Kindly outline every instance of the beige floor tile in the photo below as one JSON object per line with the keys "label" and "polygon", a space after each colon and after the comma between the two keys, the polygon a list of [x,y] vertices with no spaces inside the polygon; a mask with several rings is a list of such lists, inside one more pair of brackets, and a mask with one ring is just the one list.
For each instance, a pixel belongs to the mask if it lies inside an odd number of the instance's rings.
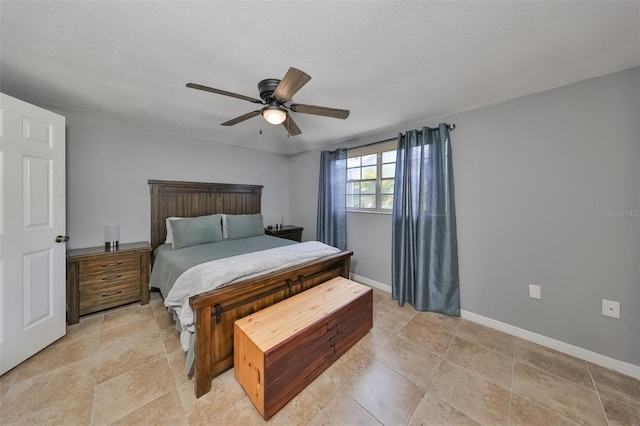
{"label": "beige floor tile", "polygon": [[506,356],[512,357],[514,353],[515,337],[497,330],[466,320],[464,320],[458,331],[458,335],[463,338],[472,342],[483,345]]}
{"label": "beige floor tile", "polygon": [[101,336],[97,333],[82,335],[77,335],[72,338],[63,337],[50,345],[27,360],[20,365],[19,372],[16,382],[20,382],[27,379],[70,364],[86,358],[92,357],[98,354],[100,337]]}
{"label": "beige floor tile", "polygon": [[13,385],[9,394],[1,400],[0,424],[6,425],[11,424],[23,424],[27,422],[20,420],[28,417],[37,418],[44,412],[48,413],[53,417],[58,418],[60,412],[69,412],[78,417],[87,408],[83,404],[87,403],[84,397],[91,394],[94,385],[97,362],[97,357],[90,357],[65,366],[27,379]]}
{"label": "beige floor tile", "polygon": [[475,421],[483,424],[504,425],[508,424],[510,394],[508,390],[468,370],[458,366],[444,359],[428,390],[428,392]]}
{"label": "beige floor tile", "polygon": [[21,426],[28,425],[58,425],[62,426],[85,425],[89,425],[91,418],[91,410],[92,394],[90,391],[85,394],[76,394],[59,402],[40,409],[29,411],[15,422],[6,422],[0,421],[3,426],[9,426],[13,424]]}
{"label": "beige floor tile", "polygon": [[186,407],[196,399],[195,397],[194,382],[193,378],[190,379],[185,369],[186,353],[181,350],[183,349],[179,349],[168,354],[167,357],[172,373],[181,401],[184,407]]}
{"label": "beige floor tile", "polygon": [[511,402],[510,423],[511,426],[524,426],[545,425],[568,426],[575,426],[575,423],[545,408],[538,404],[528,400],[516,394],[512,394]]}
{"label": "beige floor tile", "polygon": [[417,345],[425,348],[436,355],[443,357],[455,335],[447,330],[448,329],[437,323],[434,323],[429,316],[418,314],[411,319],[402,329],[398,334],[413,343]]}
{"label": "beige floor tile", "polygon": [[[238,426],[243,426],[264,425],[266,423],[260,414],[249,399],[246,397],[220,414],[214,412],[210,413],[205,425],[211,425]],[[198,426],[198,423],[190,423],[190,426]],[[272,424],[277,424],[274,422],[269,422]]]}
{"label": "beige floor tile", "polygon": [[600,396],[619,401],[640,410],[640,381],[631,377],[606,368],[590,363],[588,365]]}
{"label": "beige floor tile", "polygon": [[361,426],[377,426],[381,425],[376,419],[352,399],[344,394],[340,393],[333,398],[327,405],[313,420],[309,426],[333,426],[338,425]]}
{"label": "beige floor tile", "polygon": [[373,319],[375,329],[394,334],[398,332],[416,313],[415,309],[411,305],[406,304],[402,307],[398,305],[396,301],[389,299],[385,299],[374,305]]}
{"label": "beige floor tile", "polygon": [[439,400],[434,396],[427,392],[417,408],[409,424],[411,426],[435,426],[440,425],[445,426],[468,426],[479,425],[479,423],[471,419],[445,402]]}
{"label": "beige floor tile", "polygon": [[273,421],[287,425],[294,424],[308,424],[322,409],[326,407],[336,394],[340,388],[335,383],[324,374],[322,374],[304,389],[272,417]]}
{"label": "beige floor tile", "polygon": [[449,333],[455,335],[459,329],[463,321],[462,318],[438,313],[430,312],[419,312],[415,315],[418,317],[425,323],[434,326],[436,326]]}
{"label": "beige floor tile", "polygon": [[386,425],[405,424],[410,420],[411,416],[424,394],[423,390],[411,382],[378,361],[373,360],[358,373],[346,388],[346,393],[380,422]]}
{"label": "beige floor tile", "polygon": [[97,383],[101,383],[136,367],[147,363],[158,358],[165,356],[165,351],[159,336],[156,333],[151,335],[144,337],[127,345],[122,346],[118,346],[110,350],[101,352],[99,358],[97,376]]}
{"label": "beige floor tile", "polygon": [[190,392],[191,398],[181,396],[186,400],[190,400],[185,406],[190,425],[209,424],[212,417],[212,413],[221,413],[247,397],[240,384],[235,379],[233,370],[228,370],[212,380],[211,387],[211,391],[197,399],[195,399],[193,380],[188,382],[188,389],[185,391]]}
{"label": "beige floor tile", "polygon": [[186,366],[185,364],[187,356],[187,353],[180,348],[173,351],[169,352],[167,356],[172,372],[176,378],[176,380],[189,380],[188,375],[186,371]]}
{"label": "beige floor tile", "polygon": [[581,424],[590,425],[606,425],[606,420],[599,400],[595,392],[561,378],[516,361],[514,369],[514,375],[512,391],[517,394],[537,403],[564,417]]}
{"label": "beige floor tile", "polygon": [[396,337],[380,349],[376,355],[376,359],[411,381],[425,391],[433,378],[440,364],[441,359],[423,348],[412,343],[404,338]]}
{"label": "beige floor tile", "polygon": [[124,346],[151,335],[158,335],[158,329],[153,317],[152,315],[149,320],[122,324],[103,329],[100,339],[100,351],[107,351],[119,346]]}
{"label": "beige floor tile", "polygon": [[176,390],[173,390],[159,397],[111,424],[110,426],[155,425],[160,426],[164,425],[171,426],[188,425],[188,421]]}
{"label": "beige floor tile", "polygon": [[160,337],[162,341],[165,351],[168,354],[177,350],[182,350],[179,338],[180,333],[174,328],[169,328],[160,330]]}
{"label": "beige floor tile", "polygon": [[610,426],[624,426],[631,425],[640,426],[640,410],[636,408],[626,405],[611,399],[601,398],[606,415]]}
{"label": "beige floor tile", "polygon": [[139,366],[95,386],[92,410],[92,423],[96,425],[102,425],[111,423],[128,415],[168,392],[175,390],[175,384],[166,358],[161,358]]}
{"label": "beige floor tile", "polygon": [[516,337],[515,348],[515,354],[516,360],[523,362],[563,378],[590,389],[594,389],[590,374],[586,362],[576,358],[528,341]]}
{"label": "beige floor tile", "polygon": [[[16,380],[19,374],[20,364],[12,369],[0,376],[0,400],[7,395],[11,387]],[[0,405],[0,409],[2,408]]]}
{"label": "beige floor tile", "polygon": [[[399,307],[389,294],[374,289],[376,325],[369,333],[269,421],[273,425],[350,425],[443,424],[447,425],[483,423],[492,425],[503,423],[508,391],[497,384],[507,385],[506,361],[516,353],[517,375],[512,382],[511,425],[572,424],[569,416],[582,423],[605,424],[605,411],[610,425],[640,425],[640,383],[635,379],[592,364],[587,365],[601,399],[586,387],[582,361],[459,318],[415,311],[410,305]],[[67,327],[67,335],[41,353],[0,377],[0,425],[54,424],[71,425],[105,424],[114,421],[119,425],[148,424],[184,425],[188,424],[261,425],[265,423],[229,370],[212,381],[212,391],[196,401],[193,382],[184,371],[185,354],[159,294],[152,293],[149,305],[135,304],[82,317],[78,324]],[[446,362],[434,354],[445,355]],[[430,383],[423,398],[423,389]]]}
{"label": "beige floor tile", "polygon": [[78,337],[84,337],[88,335],[97,334],[101,333],[104,316],[102,313],[89,316],[81,317],[79,323],[73,325],[67,326],[66,333],[66,339],[74,339]]}
{"label": "beige floor tile", "polygon": [[150,305],[142,305],[138,302],[121,307],[115,308],[104,313],[103,330],[105,330],[131,323],[138,324],[153,320],[153,311]]}
{"label": "beige floor tile", "polygon": [[159,330],[169,329],[175,329],[175,321],[172,314],[165,308],[164,310],[158,310],[154,311],[155,320]]}
{"label": "beige floor tile", "polygon": [[[362,340],[352,347],[329,367],[324,372],[340,389],[349,383],[356,374],[373,359],[375,354],[370,344],[366,342],[361,345]],[[367,339],[366,335],[363,339]]]}
{"label": "beige floor tile", "polygon": [[373,288],[373,300],[374,304],[377,304],[378,302],[391,299],[391,294],[385,291],[375,288]]}
{"label": "beige floor tile", "polygon": [[160,294],[160,291],[154,289],[150,289],[152,290],[149,290],[149,303],[151,304],[158,303],[162,304],[164,301],[162,298],[162,294]]}
{"label": "beige floor tile", "polygon": [[458,336],[453,341],[444,358],[456,364],[472,371],[507,389],[511,389],[511,385],[513,364],[513,357],[506,356],[498,353],[482,345],[476,344]]}

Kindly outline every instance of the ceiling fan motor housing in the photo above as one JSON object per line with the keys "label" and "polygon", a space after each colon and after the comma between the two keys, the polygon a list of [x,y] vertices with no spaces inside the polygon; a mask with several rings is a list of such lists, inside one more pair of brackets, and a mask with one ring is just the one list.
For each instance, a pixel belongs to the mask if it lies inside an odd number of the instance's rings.
{"label": "ceiling fan motor housing", "polygon": [[258,83],[258,87],[261,99],[266,102],[269,102],[273,100],[273,93],[276,89],[281,80],[279,79],[264,79]]}

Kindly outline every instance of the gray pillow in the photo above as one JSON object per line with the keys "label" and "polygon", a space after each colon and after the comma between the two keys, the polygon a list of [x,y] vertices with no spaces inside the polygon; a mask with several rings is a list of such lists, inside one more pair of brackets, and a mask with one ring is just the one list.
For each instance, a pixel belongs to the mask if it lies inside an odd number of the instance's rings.
{"label": "gray pillow", "polygon": [[225,232],[228,239],[240,239],[255,236],[265,235],[264,231],[263,218],[261,214],[254,214],[250,215],[225,215],[224,226],[225,224]]}
{"label": "gray pillow", "polygon": [[203,216],[191,218],[187,218],[176,220],[170,220],[173,237],[172,249],[177,249],[195,245],[222,241],[221,214],[215,214],[213,215]]}

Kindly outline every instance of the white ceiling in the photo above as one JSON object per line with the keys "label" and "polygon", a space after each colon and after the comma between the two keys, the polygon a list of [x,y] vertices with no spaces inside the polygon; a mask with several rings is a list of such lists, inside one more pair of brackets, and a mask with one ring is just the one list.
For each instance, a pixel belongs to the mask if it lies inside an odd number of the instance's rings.
{"label": "white ceiling", "polygon": [[[438,117],[640,65],[640,5],[639,1],[567,2],[516,1],[422,2],[238,2],[152,1],[33,2],[1,0],[0,88],[3,92],[47,108],[109,118],[180,135],[286,154],[301,152],[421,120],[434,125]],[[257,81],[266,78],[281,78],[291,65],[312,75],[312,80],[294,96],[293,102],[348,109],[352,112],[347,121],[293,113],[303,135],[288,138],[283,127],[269,125],[259,116],[229,128],[219,124],[255,109],[254,103],[186,88],[185,83],[193,82],[258,98]]]}

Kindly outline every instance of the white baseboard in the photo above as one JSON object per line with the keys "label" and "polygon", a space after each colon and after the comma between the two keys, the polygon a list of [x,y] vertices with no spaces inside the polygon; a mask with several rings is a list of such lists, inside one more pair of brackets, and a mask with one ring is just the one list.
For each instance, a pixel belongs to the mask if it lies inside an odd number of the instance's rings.
{"label": "white baseboard", "polygon": [[465,310],[461,310],[461,317],[471,321],[547,347],[558,351],[610,369],[635,378],[640,379],[640,366],[617,360],[595,352],[576,346],[542,335],[505,323],[486,317]]}
{"label": "white baseboard", "polygon": [[[613,370],[640,380],[640,366],[622,361],[576,346],[542,335],[505,323],[467,311],[462,308],[461,313],[462,318],[506,333],[550,348],[558,351]],[[391,286],[353,273],[349,275],[355,281],[386,292],[391,293]]]}
{"label": "white baseboard", "polygon": [[355,274],[351,273],[350,278],[354,281],[367,285],[371,287],[379,289],[386,292],[391,293],[391,286],[362,276]]}

